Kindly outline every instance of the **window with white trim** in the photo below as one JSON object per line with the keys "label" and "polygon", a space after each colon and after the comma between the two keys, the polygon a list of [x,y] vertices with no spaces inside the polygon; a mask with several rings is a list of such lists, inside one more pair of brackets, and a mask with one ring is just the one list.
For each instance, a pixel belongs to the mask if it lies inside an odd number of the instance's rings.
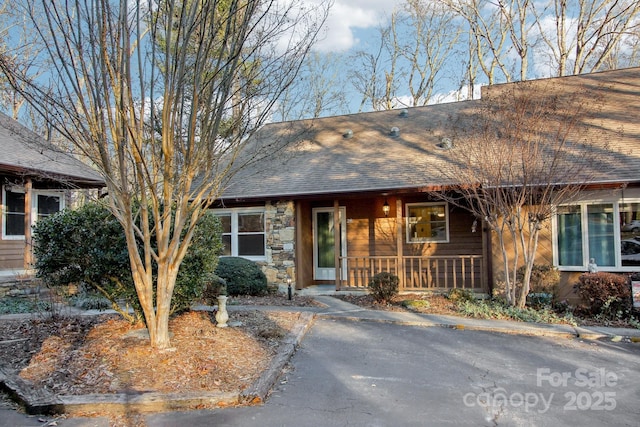
{"label": "window with white trim", "polygon": [[[25,233],[25,189],[15,186],[4,186],[2,194],[2,238],[6,240],[17,240],[24,239]],[[58,212],[64,208],[64,200],[63,193],[52,191],[32,190],[32,216],[29,223],[34,224],[37,220]]]}
{"label": "window with white trim", "polygon": [[592,258],[600,269],[608,270],[621,269],[636,270],[640,263],[640,202],[632,201],[624,202],[600,202],[582,203],[570,206],[559,206],[556,211],[554,223],[554,254],[556,265],[565,270],[586,270],[589,262]]}
{"label": "window with white trim", "polygon": [[447,203],[412,203],[406,205],[406,218],[407,242],[412,243],[435,242],[449,242],[449,221]]}
{"label": "window with white trim", "polygon": [[264,208],[240,208],[236,209],[215,210],[214,214],[220,218],[222,225],[222,233],[223,251],[222,256],[238,256],[253,260],[264,260],[266,252],[265,217]]}
{"label": "window with white trim", "polygon": [[25,214],[25,195],[24,191],[17,191],[12,188],[5,187],[3,193],[3,202],[2,235],[3,239],[20,239],[24,238]]}

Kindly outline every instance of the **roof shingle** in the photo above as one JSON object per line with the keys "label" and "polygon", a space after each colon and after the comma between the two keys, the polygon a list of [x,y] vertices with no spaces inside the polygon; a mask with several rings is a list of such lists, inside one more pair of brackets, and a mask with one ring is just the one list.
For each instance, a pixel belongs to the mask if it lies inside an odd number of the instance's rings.
{"label": "roof shingle", "polygon": [[[253,199],[407,189],[444,186],[454,184],[443,171],[454,158],[441,146],[444,138],[453,138],[455,124],[478,109],[481,100],[477,100],[410,108],[405,110],[391,110],[270,124],[263,127],[248,143],[247,153],[259,153],[263,147],[266,154],[239,171],[231,180],[223,195],[225,199]],[[640,182],[640,68],[628,69],[536,81],[539,88],[550,87],[549,82],[560,85],[566,92],[600,93],[602,102],[586,101],[587,105],[599,105],[586,126],[610,141],[609,151],[603,154],[601,163],[592,167],[594,182]],[[483,99],[499,95],[509,85],[497,85],[483,90]],[[391,135],[391,127],[398,127],[399,136]],[[344,137],[349,129],[352,133],[352,137]]]}
{"label": "roof shingle", "polygon": [[60,150],[47,142],[41,137],[4,114],[0,113],[0,170],[13,172],[80,186],[100,187],[105,183],[99,173],[71,155]]}

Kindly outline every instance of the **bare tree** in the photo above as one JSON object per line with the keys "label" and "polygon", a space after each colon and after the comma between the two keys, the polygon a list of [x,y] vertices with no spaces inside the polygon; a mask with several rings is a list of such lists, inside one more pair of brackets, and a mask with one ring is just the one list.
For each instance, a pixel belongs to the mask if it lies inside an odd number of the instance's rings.
{"label": "bare tree", "polygon": [[552,65],[556,70],[555,75],[562,76],[600,70],[607,67],[615,55],[621,53],[621,45],[631,36],[637,35],[640,24],[640,3],[634,0],[553,0],[553,18],[555,25],[555,33],[549,33],[541,25],[544,21],[538,12],[536,21],[540,29],[540,36],[552,55]]}
{"label": "bare tree", "polygon": [[349,79],[356,91],[362,96],[358,112],[366,110],[366,106],[370,105],[373,110],[387,110],[394,109],[397,90],[396,75],[396,68],[400,52],[389,48],[388,40],[391,32],[394,28],[393,22],[390,27],[382,27],[378,28],[379,36],[375,46],[370,46],[356,52],[351,58],[352,66],[350,70]]}
{"label": "bare tree", "polygon": [[442,5],[431,1],[417,0],[407,0],[401,14],[395,13],[397,18],[392,21],[394,39],[389,41],[393,49],[398,51],[404,59],[404,68],[408,70],[402,74],[407,76],[408,80],[407,84],[411,97],[411,106],[425,105],[432,101],[432,97],[445,70],[444,63],[452,57],[461,32],[460,26],[456,24],[454,14],[447,8]]}
{"label": "bare tree", "polygon": [[275,116],[277,121],[286,121],[307,118],[316,118],[329,114],[348,114],[346,91],[344,85],[344,68],[340,65],[341,54],[312,52],[306,59],[303,65],[298,78],[282,95],[279,100]]}
{"label": "bare tree", "polygon": [[508,82],[512,80],[512,72],[507,62],[508,54],[510,30],[505,19],[505,15],[500,8],[495,7],[489,0],[437,0],[464,19],[469,29],[470,50],[474,51],[477,58],[476,64],[488,80],[488,84],[493,84],[503,80],[495,73],[501,73],[504,80]]}
{"label": "bare tree", "polygon": [[558,76],[577,74],[606,69],[637,65],[635,50],[640,19],[640,3],[633,0],[549,0],[545,2],[534,2],[530,0],[436,0],[455,13],[464,21],[468,36],[467,43],[470,56],[466,63],[469,87],[477,83],[471,80],[479,70],[489,85],[503,81],[528,80],[533,72],[539,73],[545,66],[550,68],[549,75]]}
{"label": "bare tree", "polygon": [[498,0],[498,6],[501,13],[504,18],[504,25],[509,34],[513,48],[519,61],[519,81],[527,80],[528,72],[529,49],[531,42],[531,38],[528,33],[532,24],[528,18],[531,2],[530,0]]}
{"label": "bare tree", "polygon": [[[429,104],[446,71],[445,64],[453,58],[461,28],[455,21],[455,14],[441,4],[424,0],[407,0],[401,9],[394,11],[391,15],[389,24],[379,28],[375,48],[368,47],[355,53],[350,79],[357,92],[362,96],[360,112],[369,104],[373,110],[386,110],[404,106],[416,106]],[[409,94],[400,93],[405,89]]]}
{"label": "bare tree", "polygon": [[[160,349],[170,347],[168,317],[177,273],[192,238],[195,225],[208,207],[221,193],[228,179],[240,165],[234,163],[249,136],[270,117],[270,110],[279,96],[293,81],[327,14],[326,5],[312,8],[298,1],[284,3],[274,0],[218,0],[200,1],[178,0],[98,0],[79,2],[25,0],[24,14],[30,19],[52,65],[48,72],[52,90],[27,71],[14,68],[12,58],[5,55],[0,59],[0,68],[19,93],[101,170],[107,183],[111,210],[124,228],[136,291],[141,304],[153,347]],[[46,24],[36,26],[41,16]]]}
{"label": "bare tree", "polygon": [[[37,42],[37,34],[32,31],[30,23],[26,21],[20,7],[15,2],[4,0],[0,6],[0,35],[1,50],[6,57],[11,59],[14,68],[18,68],[22,74],[31,69],[33,77],[42,76],[48,68],[37,62],[37,57],[42,54],[42,45]],[[52,140],[52,130],[38,113],[31,110],[19,91],[15,90],[3,75],[1,79],[0,100],[4,112],[16,120],[21,119],[28,122],[33,130],[45,136],[47,140]],[[23,47],[19,53],[14,50],[17,46]],[[39,70],[35,71],[37,66]]]}
{"label": "bare tree", "polygon": [[[592,113],[597,112],[598,97],[594,94],[580,99],[590,99],[588,106],[561,86],[534,82],[522,82],[515,85],[510,85],[480,102],[479,106],[457,122],[457,132],[453,148],[446,152],[452,167],[445,171],[449,182],[456,183],[449,192],[433,192],[433,196],[468,210],[494,233],[502,256],[506,296],[509,303],[524,307],[538,244],[539,233],[558,203],[570,203],[590,180],[590,164],[595,164],[605,147],[595,135],[582,130],[587,128]],[[524,282],[517,284],[516,273],[520,266],[525,266]],[[578,92],[588,89],[573,87]]]}

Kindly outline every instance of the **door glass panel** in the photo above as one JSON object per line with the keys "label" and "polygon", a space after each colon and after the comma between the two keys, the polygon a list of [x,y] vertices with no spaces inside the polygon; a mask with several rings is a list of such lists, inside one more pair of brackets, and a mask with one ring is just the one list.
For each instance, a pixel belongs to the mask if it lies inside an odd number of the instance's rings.
{"label": "door glass panel", "polygon": [[335,264],[335,255],[334,246],[335,240],[334,233],[333,212],[318,212],[316,217],[317,221],[317,260],[319,268],[334,268]]}

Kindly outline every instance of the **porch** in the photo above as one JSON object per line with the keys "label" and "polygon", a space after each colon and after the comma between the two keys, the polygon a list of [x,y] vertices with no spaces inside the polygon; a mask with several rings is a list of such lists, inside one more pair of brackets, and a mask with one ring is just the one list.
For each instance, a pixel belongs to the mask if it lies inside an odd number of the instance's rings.
{"label": "porch", "polygon": [[386,271],[399,277],[399,292],[446,291],[456,288],[467,289],[477,293],[489,294],[491,285],[489,237],[485,228],[476,225],[475,219],[465,210],[451,207],[444,203],[430,200],[422,194],[406,194],[381,197],[357,197],[333,200],[332,206],[326,201],[299,201],[296,205],[297,246],[296,255],[296,277],[297,289],[332,283],[335,291],[366,291],[374,275]]}
{"label": "porch", "polygon": [[488,285],[486,277],[483,256],[479,255],[457,255],[453,256],[354,256],[340,257],[338,277],[342,279],[336,280],[336,289],[366,289],[370,281],[375,274],[386,271],[399,277],[399,288],[400,292],[415,291],[444,291],[456,288],[466,289],[476,292],[488,293]]}

